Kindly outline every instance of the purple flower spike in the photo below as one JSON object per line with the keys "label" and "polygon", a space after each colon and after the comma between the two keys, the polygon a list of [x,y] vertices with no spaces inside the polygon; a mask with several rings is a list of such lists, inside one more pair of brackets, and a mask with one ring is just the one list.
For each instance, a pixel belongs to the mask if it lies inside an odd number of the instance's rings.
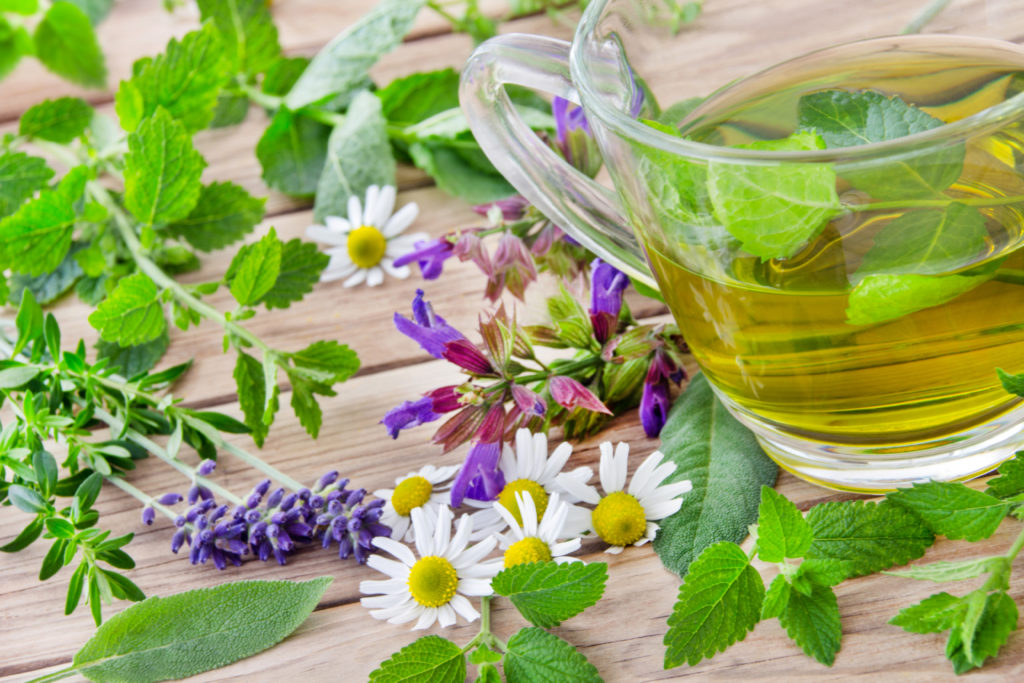
{"label": "purple flower spike", "polygon": [[413,401],[406,401],[389,411],[380,422],[385,426],[390,437],[396,440],[401,430],[410,428],[439,419],[440,415],[434,412],[433,408],[434,400],[429,396]]}
{"label": "purple flower spike", "polygon": [[668,381],[662,380],[655,383],[644,383],[639,410],[641,420],[646,436],[653,438],[658,436],[665,424],[670,406]]}
{"label": "purple flower spike", "polygon": [[555,121],[557,138],[560,144],[565,143],[569,135],[576,130],[581,130],[588,135],[592,135],[589,123],[582,108],[566,99],[556,96],[552,103],[552,111]]}
{"label": "purple flower spike", "polygon": [[423,299],[424,295],[423,290],[417,290],[413,303],[413,318],[409,319],[397,313],[393,317],[397,329],[404,334],[415,341],[428,353],[438,359],[442,358],[446,343],[466,338],[463,334],[446,323],[444,319],[434,313],[431,305]]}
{"label": "purple flower spike", "polygon": [[571,165],[592,177],[600,170],[602,160],[587,119],[583,109],[560,97],[555,97],[552,104],[552,111],[556,125],[557,146],[562,155]]}
{"label": "purple flower spike", "polygon": [[447,259],[454,255],[454,243],[445,236],[435,240],[414,242],[414,250],[395,259],[394,266],[399,267],[406,265],[415,261],[419,267],[423,278],[427,280],[435,280],[442,274],[444,263]]}
{"label": "purple flower spike", "polygon": [[444,346],[442,357],[475,375],[494,375],[494,370],[489,360],[477,347],[466,339],[464,338],[447,342]]}
{"label": "purple flower spike", "polygon": [[142,509],[142,520],[143,524],[149,526],[153,524],[155,520],[156,511],[153,507],[147,506]]}
{"label": "purple flower spike", "polygon": [[592,264],[592,279],[590,315],[595,332],[596,339],[603,344],[614,334],[618,325],[618,318],[623,304],[623,292],[630,283],[629,279],[625,274],[599,259],[595,259]]}
{"label": "purple flower spike", "polygon": [[477,442],[472,445],[465,461],[454,481],[451,493],[451,503],[453,507],[458,507],[470,492],[470,485],[479,477],[479,482],[473,488],[473,498],[484,500],[493,500],[500,492],[504,485],[504,477],[498,468],[498,464],[501,452],[501,441],[497,441],[489,443]]}
{"label": "purple flower spike", "polygon": [[590,411],[603,413],[611,415],[612,413],[593,393],[576,380],[566,376],[552,376],[549,380],[548,387],[552,397],[557,403],[568,409],[579,407]]}
{"label": "purple flower spike", "polygon": [[216,461],[212,460],[203,460],[197,468],[196,471],[199,476],[208,476],[213,473],[216,467]]}

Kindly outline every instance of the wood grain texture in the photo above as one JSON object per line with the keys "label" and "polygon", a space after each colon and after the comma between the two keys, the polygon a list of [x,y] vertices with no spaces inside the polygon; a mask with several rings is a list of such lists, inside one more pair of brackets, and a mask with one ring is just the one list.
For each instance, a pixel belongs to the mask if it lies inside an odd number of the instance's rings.
{"label": "wood grain texture", "polygon": [[[450,262],[441,281],[388,281],[381,288],[346,291],[335,284],[320,286],[304,301],[285,310],[261,314],[246,325],[272,345],[293,351],[318,338],[339,339],[359,350],[364,368],[324,405],[324,426],[319,440],[311,441],[285,407],[259,455],[293,477],[307,482],[335,467],[371,491],[427,463],[458,464],[466,449],[443,455],[429,441],[431,425],[388,439],[378,420],[390,407],[459,377],[449,364],[429,359],[409,340],[392,331],[392,313],[407,311],[415,288],[422,285],[439,313],[469,334],[482,307],[483,279],[472,265]],[[934,592],[932,584],[874,575],[847,582],[836,589],[843,618],[843,646],[831,670],[808,659],[786,636],[776,621],[762,623],[741,643],[700,666],[662,670],[663,639],[680,580],[661,566],[649,545],[612,557],[591,540],[584,545],[584,560],[610,562],[607,598],[555,631],[579,648],[610,682],[690,679],[839,680],[873,677],[887,681],[942,681],[954,678],[943,655],[944,637],[912,635],[886,623],[897,610]],[[165,519],[148,528],[140,524],[138,503],[108,485],[98,500],[104,523],[118,533],[137,533],[130,549],[139,566],[129,574],[147,594],[158,595],[245,578],[297,580],[328,574],[336,578],[318,609],[298,631],[275,648],[225,668],[192,678],[196,681],[263,681],[300,676],[306,681],[363,681],[381,660],[422,634],[374,621],[358,603],[358,583],[376,573],[320,549],[305,549],[283,567],[254,561],[222,573],[168,552],[172,527]],[[14,683],[64,667],[94,630],[84,609],[69,617],[62,616],[68,570],[41,584],[36,577],[46,546],[38,544],[18,554],[0,557],[0,681]],[[741,51],[757,47],[770,62],[810,46],[822,36],[804,26],[805,40],[775,53],[772,41],[759,41],[733,28],[738,12],[759,11],[762,31],[785,30],[799,34],[787,0],[751,4],[745,0],[709,0],[705,21],[690,38],[721,74],[738,67]],[[113,84],[129,70],[132,61],[195,26],[195,15],[165,15],[158,0],[121,0],[99,33],[109,56]],[[229,358],[221,354],[220,329],[206,325],[186,333],[175,332],[165,365],[194,358],[194,370],[173,390],[190,402],[236,415]],[[311,54],[373,4],[367,0],[275,0],[274,7],[284,47],[290,54]],[[201,133],[198,144],[210,163],[205,178],[239,182],[256,195],[268,195],[252,150],[267,121],[255,108],[241,127]],[[408,43],[384,58],[373,72],[379,83],[411,71],[461,65],[473,46],[465,36],[444,35],[442,22],[424,13]],[[423,173],[401,169],[399,204],[416,201],[422,212],[412,229],[432,235],[481,223],[468,207],[432,187]],[[10,130],[17,115],[35,101],[75,91],[37,66],[28,63],[0,85],[0,133]],[[596,466],[600,441],[626,441],[632,445],[631,471],[658,444],[644,435],[634,415],[616,418],[601,435],[576,445],[570,464]],[[269,216],[255,236],[274,226],[283,238],[300,236],[311,220],[309,206],[270,192]],[[921,561],[962,559],[1005,550],[1015,530],[1007,527],[983,543],[940,542]],[[1024,680],[1024,636],[1014,633],[998,662],[970,676],[972,681]],[[154,458],[141,463],[130,480],[152,493],[185,489],[183,480]],[[782,474],[777,488],[804,509],[823,501],[852,499]],[[55,306],[67,339],[97,337],[85,319],[89,309],[71,298]],[[224,455],[214,476],[220,484],[241,494],[261,479],[251,469]],[[650,64],[663,73],[676,68],[676,87],[686,95],[707,91],[712,71],[679,69],[670,59]],[[976,20],[979,1],[956,2],[936,27],[948,31]],[[570,30],[541,16],[512,21],[505,29],[569,37]],[[220,278],[232,253],[227,250],[206,257],[202,269],[183,278],[190,282]],[[524,623],[506,601],[497,600],[493,626],[505,638]],[[5,506],[0,509],[0,545],[28,521],[22,512]],[[664,309],[644,299],[630,300],[637,317],[664,316]],[[475,625],[461,625],[442,633],[462,644],[476,634]],[[534,290],[530,306],[520,306],[521,318],[532,322],[544,317]],[[835,21],[867,9],[859,3],[834,4]],[[226,291],[208,299],[222,309],[231,307]],[[91,92],[90,101],[109,102],[110,92]],[[488,12],[501,12],[502,1],[486,0]],[[905,18],[883,16],[880,21],[900,26]],[[1013,598],[1024,598],[1024,587],[1015,587]],[[255,452],[243,436],[234,442]],[[1024,558],[1014,568],[1024,572]]]}

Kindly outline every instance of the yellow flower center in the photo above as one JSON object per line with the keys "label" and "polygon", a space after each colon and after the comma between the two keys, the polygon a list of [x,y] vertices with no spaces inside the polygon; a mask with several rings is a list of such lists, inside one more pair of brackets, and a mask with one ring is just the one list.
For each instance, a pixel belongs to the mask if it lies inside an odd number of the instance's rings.
{"label": "yellow flower center", "polygon": [[355,265],[361,268],[369,268],[377,265],[386,253],[387,241],[383,234],[376,227],[364,225],[350,232],[347,242],[347,249],[350,258]]}
{"label": "yellow flower center", "polygon": [[426,607],[438,607],[446,604],[455,596],[458,579],[455,569],[447,559],[436,556],[426,556],[417,561],[410,571],[408,582],[411,596],[420,604]]}
{"label": "yellow flower center", "polygon": [[548,495],[541,485],[534,481],[527,479],[517,479],[505,485],[498,497],[498,502],[511,513],[521,527],[523,523],[521,511],[515,497],[515,493],[527,493],[532,497],[535,506],[537,519],[542,519],[548,503]]}
{"label": "yellow flower center", "polygon": [[397,513],[402,516],[409,516],[412,510],[423,505],[429,501],[432,491],[432,484],[422,476],[417,475],[406,478],[396,486],[391,498],[392,505]]}
{"label": "yellow flower center", "polygon": [[626,546],[635,543],[644,536],[646,529],[646,519],[644,509],[635,497],[623,491],[616,491],[603,498],[592,512],[592,522],[595,532],[608,544],[616,546]]}
{"label": "yellow flower center", "polygon": [[536,562],[547,562],[552,560],[552,555],[549,546],[538,537],[527,537],[509,546],[504,555],[504,564],[506,568],[520,564]]}

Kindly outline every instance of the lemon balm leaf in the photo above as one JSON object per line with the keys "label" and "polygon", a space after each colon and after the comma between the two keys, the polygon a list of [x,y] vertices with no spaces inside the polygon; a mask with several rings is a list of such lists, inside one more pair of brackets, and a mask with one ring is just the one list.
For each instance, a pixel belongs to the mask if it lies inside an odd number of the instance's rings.
{"label": "lemon balm leaf", "polygon": [[230,291],[238,303],[243,306],[256,305],[273,287],[280,272],[282,245],[273,227],[269,233],[256,243],[244,247],[237,253],[229,267],[227,277],[230,283]]}
{"label": "lemon balm leaf", "polygon": [[201,187],[196,204],[187,216],[166,227],[167,232],[184,239],[195,248],[207,252],[222,248],[239,240],[250,233],[263,218],[265,199],[252,197],[243,187],[231,182],[215,182]]}
{"label": "lemon balm leaf", "polygon": [[995,657],[1017,625],[1018,610],[1014,601],[1006,592],[1000,591],[986,595],[984,603],[984,608],[977,620],[968,621],[967,616],[959,615],[951,629],[946,651],[947,657],[952,662],[955,673],[960,674],[982,666],[988,658]]}
{"label": "lemon balm leaf", "polygon": [[283,107],[275,114],[256,147],[256,154],[262,168],[262,177],[270,187],[294,196],[311,196],[315,194],[325,161],[328,140],[331,128],[308,117],[296,114]]}
{"label": "lemon balm leaf", "polygon": [[145,343],[160,337],[166,331],[166,323],[158,296],[159,292],[152,280],[143,273],[136,273],[122,279],[112,293],[96,309],[88,318],[93,327],[98,330],[102,339],[127,347]]}
{"label": "lemon balm leaf", "polygon": [[521,630],[509,639],[503,665],[505,676],[508,683],[531,683],[537,681],[558,681],[562,683],[600,683],[601,679],[595,667],[569,643],[555,635],[536,627],[529,627]]}
{"label": "lemon balm leaf", "polygon": [[[819,234],[829,219],[840,213],[840,203],[836,188],[836,174],[831,165],[824,163],[781,163],[774,165],[759,165],[730,161],[714,161],[708,164],[707,189],[715,216],[730,234],[738,239],[746,252],[765,259],[790,257],[810,240]],[[754,142],[739,148],[763,151],[807,151],[825,148],[821,138],[814,133],[798,132],[786,139]]]}
{"label": "lemon balm leaf", "polygon": [[991,274],[934,276],[913,274],[897,274],[893,275],[868,275],[861,280],[849,295],[846,313],[848,323],[852,325],[864,325],[881,323],[948,302],[990,280]]}
{"label": "lemon balm leaf", "polygon": [[802,558],[809,548],[813,540],[812,530],[797,507],[782,495],[767,486],[761,488],[761,499],[758,516],[758,531],[757,546],[759,559],[768,562],[781,562],[786,558]]}
{"label": "lemon balm leaf", "polygon": [[26,137],[66,144],[82,134],[92,119],[93,109],[82,99],[75,97],[63,97],[57,99],[44,101],[28,109],[22,116],[19,122],[19,134]]}
{"label": "lemon balm leaf", "polygon": [[394,654],[371,673],[369,679],[370,683],[432,683],[442,681],[464,681],[466,676],[466,664],[464,652],[454,643],[444,638],[430,634],[415,641]]}
{"label": "lemon balm leaf", "polygon": [[74,225],[77,215],[74,207],[83,194],[89,173],[86,166],[71,168],[55,189],[42,191],[39,196],[21,205],[16,212],[0,221],[0,265],[34,277],[48,273],[59,267],[70,249]]}
{"label": "lemon balm leaf", "polygon": [[603,563],[584,564],[575,562],[560,564],[552,562],[519,564],[505,569],[492,579],[492,585],[497,594],[508,597],[524,617],[534,625],[547,628],[553,627],[596,603],[602,596],[607,578],[607,565]]}
{"label": "lemon balm leaf", "polygon": [[229,58],[232,70],[244,74],[262,73],[270,68],[281,52],[277,28],[273,22],[268,3],[264,0],[198,0],[201,20],[213,20]]}
{"label": "lemon balm leaf", "polygon": [[20,152],[5,152],[0,155],[0,219],[12,214],[37,191],[45,187],[54,174],[43,159]]}
{"label": "lemon balm leaf", "polygon": [[[990,480],[985,492],[1000,498],[1008,498],[1024,492],[1024,456],[1020,454],[1003,463],[998,470],[999,476]],[[1004,387],[1007,387],[1007,378],[1012,377],[1000,370],[999,375]],[[1024,377],[1013,377],[1015,381],[1023,381]]]}
{"label": "lemon balm leaf", "polygon": [[664,664],[666,669],[678,666],[685,662],[691,666],[743,639],[759,620],[765,595],[763,582],[744,551],[734,543],[720,542],[705,549],[692,565],[678,594],[677,601],[668,622],[669,629],[664,638],[666,649]]}
{"label": "lemon balm leaf", "polygon": [[49,8],[33,34],[36,56],[50,71],[77,84],[92,88],[101,88],[106,84],[107,71],[103,55],[90,19],[81,9],[69,2],[55,2]]}
{"label": "lemon balm leaf", "polygon": [[841,635],[840,615],[835,595],[831,588],[818,584],[814,584],[809,595],[794,590],[789,593],[788,600],[778,616],[779,621],[791,639],[799,645],[807,654],[823,664],[831,666],[840,647]]}
{"label": "lemon balm leaf", "polygon": [[[239,350],[233,375],[238,392],[239,404],[243,414],[245,424],[250,428],[252,438],[257,445],[262,446],[269,429],[265,416],[268,406],[266,394],[266,384],[263,365],[256,359]],[[276,409],[276,398],[269,405]],[[272,391],[276,394],[276,382]]]}
{"label": "lemon balm leaf", "polygon": [[280,269],[273,288],[262,297],[261,301],[268,309],[289,307],[291,303],[299,301],[313,290],[314,285],[319,281],[321,273],[328,265],[331,256],[319,250],[315,244],[301,241],[298,237],[282,244]]}
{"label": "lemon balm leaf", "polygon": [[916,633],[935,633],[949,630],[961,617],[966,607],[963,600],[948,593],[942,592],[927,598],[921,602],[901,610],[889,623],[900,627],[909,632]]}
{"label": "lemon balm leaf", "polygon": [[739,543],[748,535],[748,526],[757,519],[761,487],[774,485],[778,472],[777,465],[762,451],[753,434],[730,414],[714,395],[705,377],[698,373],[690,381],[685,391],[670,410],[666,424],[661,433],[661,451],[668,460],[676,464],[676,473],[670,481],[689,478],[693,489],[683,496],[680,510],[660,522],[660,528],[653,544],[663,564],[672,571],[684,576],[689,565],[707,546],[723,540]]}
{"label": "lemon balm leaf", "polygon": [[951,539],[965,539],[972,542],[987,538],[993,534],[1010,509],[1010,504],[984,492],[977,491],[957,482],[927,482],[886,494],[888,499],[918,515],[932,531]]}

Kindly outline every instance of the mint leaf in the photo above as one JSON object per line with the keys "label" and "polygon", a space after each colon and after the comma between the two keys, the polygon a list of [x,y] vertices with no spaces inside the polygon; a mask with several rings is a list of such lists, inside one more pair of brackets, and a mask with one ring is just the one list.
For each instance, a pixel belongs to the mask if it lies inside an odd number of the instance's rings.
{"label": "mint leaf", "polygon": [[39,9],[39,0],[0,0],[0,12],[11,12],[26,15],[32,15],[37,13]]}
{"label": "mint leaf", "polygon": [[[269,425],[265,417],[267,410],[266,382],[263,366],[258,360],[239,350],[233,374],[238,392],[239,404],[244,417],[244,422],[250,429],[253,440],[258,446],[262,446],[269,431]],[[271,406],[276,409],[277,384],[273,384]]]}
{"label": "mint leaf", "polygon": [[34,54],[34,49],[32,38],[23,26],[14,26],[0,15],[0,79],[6,77],[18,64],[23,56]]}
{"label": "mint leaf", "polygon": [[283,96],[287,94],[312,60],[306,57],[281,57],[270,67],[264,76],[260,87],[264,93],[276,96]]}
{"label": "mint leaf", "polygon": [[[1024,492],[1024,457],[1019,452],[1015,457],[1003,463],[998,470],[999,476],[989,480],[986,493],[1002,498],[1009,498]],[[1000,379],[1006,384],[1004,377],[1007,374],[1000,371]]]}
{"label": "mint leaf", "polygon": [[472,203],[485,203],[508,197],[516,193],[516,189],[497,172],[486,172],[474,166],[455,150],[442,144],[430,144],[418,142],[410,146],[409,153],[415,165],[430,175],[439,188],[451,195]]}
{"label": "mint leaf", "polygon": [[331,581],[329,576],[304,582],[274,581],[242,581],[188,591],[164,598],[151,597],[109,618],[74,657],[72,668],[91,680],[130,680],[138,683],[182,678],[220,667],[271,647],[294,631],[311,613]]}
{"label": "mint leaf", "polygon": [[868,275],[859,282],[849,296],[846,312],[848,324],[863,325],[880,323],[948,302],[991,279],[991,274],[934,276],[910,274],[894,275]]}
{"label": "mint leaf", "polygon": [[184,239],[195,248],[207,252],[222,248],[243,238],[263,219],[265,199],[252,197],[244,188],[231,182],[215,182],[201,187],[197,202],[187,216],[167,226],[167,232]]}
{"label": "mint leaf", "polygon": [[82,244],[72,244],[62,261],[52,270],[37,276],[33,276],[17,272],[12,272],[10,280],[10,291],[7,299],[14,305],[21,301],[23,293],[26,289],[31,291],[37,301],[41,304],[50,304],[71,289],[79,278],[83,275],[83,271],[76,258],[76,254],[82,250]]}
{"label": "mint leaf", "polygon": [[[709,163],[707,189],[715,215],[727,230],[740,241],[744,250],[763,259],[791,257],[810,240],[818,235],[829,220],[840,212],[840,204],[836,188],[836,175],[831,165],[822,163],[785,163],[769,166],[717,161]],[[740,148],[767,151],[804,151],[824,148],[822,141],[816,134],[798,132],[783,140],[762,141],[739,146]]]}
{"label": "mint leaf", "polygon": [[851,574],[851,566],[848,561],[822,558],[814,558],[812,559],[804,559],[791,578],[793,587],[805,595],[810,596],[812,585],[831,586],[839,584]]}
{"label": "mint leaf", "polygon": [[325,164],[328,139],[331,128],[309,118],[282,108],[277,111],[255,148],[263,171],[262,176],[270,187],[285,193],[298,196],[311,196],[315,194]]}
{"label": "mint leaf", "polygon": [[805,595],[798,591],[792,591],[784,608],[777,618],[791,639],[795,641],[807,654],[823,664],[831,666],[840,647],[841,633],[840,617],[835,595],[831,588],[814,583],[810,595]]}
{"label": "mint leaf", "polygon": [[151,279],[143,273],[136,273],[120,280],[116,288],[96,309],[89,317],[90,324],[99,331],[102,339],[127,347],[149,342],[161,336],[167,328],[159,298],[159,291]]}
{"label": "mint leaf", "polygon": [[596,603],[602,596],[607,578],[607,565],[603,563],[586,564],[574,562],[559,564],[552,562],[515,565],[500,572],[491,582],[495,593],[508,597],[524,617],[533,625],[547,628],[554,627]]}
{"label": "mint leaf", "polygon": [[996,656],[1012,632],[1017,628],[1018,610],[1013,600],[1007,593],[1000,591],[988,595],[985,600],[983,613],[976,622],[954,624],[948,640],[946,654],[952,663],[955,673],[960,674],[983,665],[986,659]]}
{"label": "mint leaf", "polygon": [[276,231],[272,227],[270,232],[256,243],[247,245],[238,251],[230,264],[227,277],[230,283],[230,291],[238,303],[243,306],[251,306],[257,304],[261,299],[274,285],[280,271],[282,244],[276,235]]}
{"label": "mint leaf", "polygon": [[478,667],[478,674],[475,683],[502,683],[502,677],[495,665],[489,663],[485,663]]}
{"label": "mint leaf", "polygon": [[123,347],[119,344],[100,340],[96,345],[98,359],[109,359],[109,367],[118,368],[119,373],[130,378],[138,374],[150,371],[163,356],[169,345],[170,340],[166,332],[148,342],[132,346]]}
{"label": "mint leaf", "polygon": [[38,276],[56,269],[64,259],[70,247],[76,214],[74,206],[83,194],[89,171],[85,166],[74,168],[68,172],[55,189],[41,192],[38,197],[22,205],[16,212],[0,221],[0,265],[33,276]]}
{"label": "mint leaf", "polygon": [[381,112],[381,101],[369,91],[362,91],[355,96],[346,114],[344,123],[334,128],[329,137],[325,163],[318,183],[314,208],[314,220],[322,224],[327,216],[346,216],[350,197],[363,197],[369,186],[395,185],[395,166],[387,131],[387,124]]}
{"label": "mint leaf", "polygon": [[280,55],[281,49],[278,39],[278,32],[270,12],[269,6],[265,0],[197,0],[202,21],[212,20],[218,31],[220,38],[229,56],[231,71],[249,75],[266,72]]}
{"label": "mint leaf", "polygon": [[87,87],[100,88],[105,86],[107,73],[103,55],[89,18],[76,6],[68,2],[55,2],[49,8],[34,32],[35,55],[50,71],[73,82]]}
{"label": "mint leaf", "polygon": [[330,260],[329,255],[319,250],[315,244],[302,241],[298,238],[294,238],[282,245],[280,265],[280,271],[272,289],[263,296],[261,301],[268,309],[289,307],[291,303],[299,301],[307,294],[311,292]]}
{"label": "mint leaf", "polygon": [[683,497],[680,510],[662,521],[653,545],[664,565],[672,571],[684,576],[690,563],[708,546],[724,539],[739,543],[748,535],[748,526],[757,519],[761,487],[775,484],[778,468],[762,451],[753,434],[734,418],[715,397],[704,375],[698,373],[690,381],[685,391],[672,407],[661,435],[661,453],[678,467],[671,480],[690,479],[693,489]]}
{"label": "mint leaf", "polygon": [[667,670],[685,662],[691,666],[742,639],[759,622],[765,591],[761,578],[742,549],[730,542],[720,542],[706,548],[690,566],[672,613],[668,620],[669,629],[664,638],[666,649],[664,665]]}
{"label": "mint leaf", "polygon": [[473,664],[497,663],[502,660],[503,655],[499,652],[495,652],[485,645],[480,644],[470,655],[469,662]]}
{"label": "mint leaf", "polygon": [[180,41],[172,38],[163,54],[135,62],[135,74],[130,81],[122,82],[115,99],[115,107],[123,128],[130,133],[160,108],[164,109],[190,132],[195,132],[206,127],[212,119],[220,89],[226,78],[224,51],[214,25],[206,24],[202,29],[188,33]]}
{"label": "mint leaf", "polygon": [[922,556],[934,540],[934,536],[918,517],[890,501],[875,503],[864,501],[822,503],[810,509],[805,518],[814,532],[814,539],[806,557],[844,560],[850,563],[850,576],[860,576],[903,564]]}
{"label": "mint leaf", "polygon": [[295,414],[299,419],[300,423],[310,436],[316,438],[322,425],[322,411],[314,395],[333,396],[337,394],[328,385],[311,381],[306,379],[292,368],[285,368],[292,385],[292,394],[290,403]]}
{"label": "mint leaf", "polygon": [[509,639],[503,665],[505,676],[508,683],[533,683],[539,681],[558,681],[562,683],[599,683],[601,679],[595,667],[570,644],[555,635],[536,627],[528,627],[519,631]]}
{"label": "mint leaf", "polygon": [[[838,90],[827,90],[803,96],[797,104],[799,128],[817,131],[824,140],[828,148],[847,147],[895,139],[941,126],[945,123],[896,97],[869,90],[855,93]],[[893,200],[937,196],[960,176],[965,152],[962,144],[935,151],[904,153],[897,161],[890,158],[875,163],[850,164],[842,170],[842,175],[858,188],[878,199]]]}
{"label": "mint leaf", "polygon": [[359,369],[359,360],[355,353],[348,346],[333,340],[321,340],[314,343],[302,350],[288,355],[294,366],[289,371],[317,383],[329,385],[346,380]]}
{"label": "mint leaf", "polygon": [[786,558],[802,558],[809,548],[813,539],[812,530],[797,507],[784,496],[766,485],[761,487],[761,499],[758,511],[757,552],[760,559],[767,562],[782,562]]}
{"label": "mint leaf", "polygon": [[887,494],[888,499],[910,510],[919,516],[933,532],[951,539],[965,539],[972,542],[989,537],[997,528],[1010,509],[1010,504],[957,482],[928,482],[923,484],[914,484],[912,488],[904,488]]}
{"label": "mint leaf", "polygon": [[855,274],[858,280],[869,274],[902,274],[935,275],[957,270],[969,265],[984,249],[988,236],[983,215],[976,209],[960,203],[952,203],[943,210],[922,210],[905,213],[890,222],[875,236],[873,246],[865,255]]}
{"label": "mint leaf", "polygon": [[791,594],[793,590],[792,586],[784,575],[780,574],[774,578],[766,592],[762,606],[761,615],[762,620],[779,617],[785,610]]}
{"label": "mint leaf", "polygon": [[424,0],[381,0],[373,9],[329,42],[313,59],[285,98],[285,105],[293,111],[363,87],[368,70],[383,54],[397,47],[411,28]]}
{"label": "mint leaf", "polygon": [[943,592],[927,597],[921,602],[901,610],[889,623],[900,627],[909,632],[916,633],[936,633],[950,629],[961,617],[966,607],[962,599]]}
{"label": "mint leaf", "polygon": [[200,178],[205,162],[200,154],[193,148],[191,138],[183,125],[161,108],[150,118],[143,121],[135,132],[128,136],[129,151],[125,158],[125,205],[140,222],[150,225],[174,222],[187,217],[197,202],[201,189]]}
{"label": "mint leaf", "polygon": [[382,112],[388,122],[401,127],[405,127],[418,123],[443,112],[460,106],[458,97],[459,73],[451,68],[436,71],[416,73],[394,80],[385,87],[375,93],[382,103]]}
{"label": "mint leaf", "polygon": [[992,571],[1005,563],[1005,558],[998,556],[956,562],[940,561],[908,568],[903,570],[886,572],[888,574],[905,578],[938,582],[957,581],[976,577]]}
{"label": "mint leaf", "polygon": [[78,7],[86,14],[93,25],[97,25],[104,20],[111,10],[115,0],[58,0],[61,1],[70,2]]}
{"label": "mint leaf", "polygon": [[22,116],[19,123],[19,135],[29,138],[35,138],[65,144],[69,143],[83,133],[92,119],[93,110],[84,100],[74,97],[63,97],[53,100],[46,100],[28,109]]}
{"label": "mint leaf", "polygon": [[45,187],[54,174],[43,159],[20,152],[5,152],[0,155],[0,219],[11,214],[37,191]]}
{"label": "mint leaf", "polygon": [[245,120],[249,110],[249,99],[243,95],[238,95],[222,91],[218,95],[212,119],[209,125],[210,128],[220,128],[234,126]]}
{"label": "mint leaf", "polygon": [[446,681],[464,681],[466,676],[466,665],[464,652],[456,644],[444,638],[434,635],[429,635],[420,638],[394,654],[371,673],[369,679],[370,683],[430,683]]}

